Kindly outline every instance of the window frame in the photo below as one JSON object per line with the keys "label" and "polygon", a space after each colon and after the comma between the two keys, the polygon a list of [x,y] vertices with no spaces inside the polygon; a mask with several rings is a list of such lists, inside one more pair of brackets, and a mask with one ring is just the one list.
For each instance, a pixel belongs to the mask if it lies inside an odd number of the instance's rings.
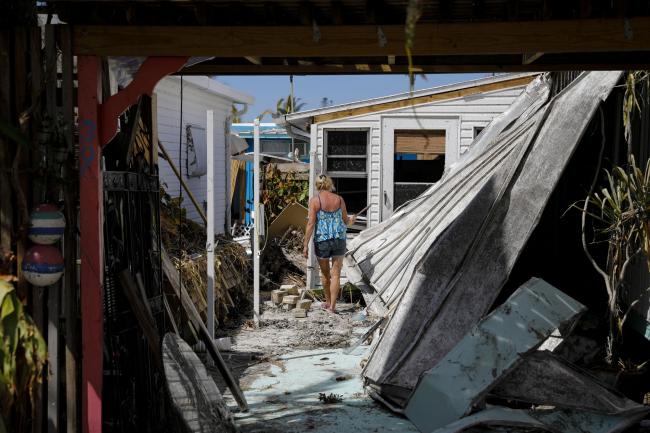
{"label": "window frame", "polygon": [[[370,128],[341,128],[331,127],[323,129],[323,172],[333,178],[369,178],[369,169]],[[362,131],[366,133],[366,150],[365,155],[329,155],[329,142],[328,137],[330,131]],[[366,163],[366,167],[364,172],[356,171],[332,171],[328,170],[328,160],[331,159],[365,159]]]}

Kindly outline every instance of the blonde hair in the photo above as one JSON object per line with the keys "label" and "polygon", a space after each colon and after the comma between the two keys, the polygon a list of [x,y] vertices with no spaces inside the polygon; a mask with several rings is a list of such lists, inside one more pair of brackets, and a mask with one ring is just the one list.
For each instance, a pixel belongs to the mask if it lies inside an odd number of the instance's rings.
{"label": "blonde hair", "polygon": [[329,176],[322,174],[316,178],[315,186],[316,184],[316,189],[319,191],[333,191],[334,187],[332,179]]}

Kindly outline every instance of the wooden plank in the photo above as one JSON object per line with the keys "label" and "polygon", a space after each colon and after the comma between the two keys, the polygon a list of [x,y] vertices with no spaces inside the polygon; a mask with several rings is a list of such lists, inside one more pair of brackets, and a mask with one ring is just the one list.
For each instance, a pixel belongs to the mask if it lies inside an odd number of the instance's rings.
{"label": "wooden plank", "polygon": [[[457,63],[423,64],[417,64],[413,67],[418,73],[485,72],[533,72],[579,70],[595,70],[650,69],[650,60],[636,57],[627,61],[616,59],[608,62],[601,55],[593,60],[576,62],[574,61],[537,64],[507,63],[499,63],[493,58],[488,62],[479,63],[475,57]],[[329,75],[344,74],[348,75],[361,74],[408,74],[408,65],[374,64],[368,64],[367,70],[362,70],[355,65],[347,64],[302,65],[298,64],[276,65],[265,65],[261,66],[237,64],[212,64],[208,62],[195,65],[184,69],[180,72],[184,75]]]}
{"label": "wooden plank", "polygon": [[[22,133],[29,138],[30,119],[31,114],[30,101],[28,94],[28,69],[28,62],[23,53],[29,52],[29,28],[17,28],[15,32],[14,51],[14,74],[15,104],[14,109],[18,119],[18,125]],[[29,149],[25,147],[16,147],[16,153],[14,157],[12,179],[16,196],[16,203],[19,229],[16,241],[16,252],[18,263],[22,263],[24,255],[28,247],[27,229],[29,222],[29,207],[27,195],[29,194],[29,176],[26,169],[30,167],[29,154]],[[28,284],[23,275],[22,266],[17,266],[17,272],[18,280],[17,285],[19,293],[26,294]],[[15,53],[20,53],[17,57]]]}
{"label": "wooden plank", "polygon": [[445,154],[446,130],[394,130],[395,153],[432,154]]}
{"label": "wooden plank", "polygon": [[[77,54],[125,56],[169,56],[268,57],[343,57],[405,55],[405,35],[403,25],[381,26],[387,40],[383,47],[377,43],[377,26],[370,25],[320,26],[320,39],[314,41],[312,26],[243,26],[239,27],[185,26],[74,26],[74,49]],[[587,19],[544,21],[469,23],[418,23],[412,55],[417,56],[424,55],[519,54],[535,52],[556,53],[648,51],[650,44],[650,16],[627,19],[633,35],[624,31],[626,19]]]}
{"label": "wooden plank", "polygon": [[215,344],[213,339],[209,337],[209,333],[199,314],[191,300],[187,291],[181,283],[178,271],[172,263],[164,248],[161,250],[161,256],[163,272],[173,289],[183,308],[186,312],[190,322],[198,332],[199,336],[206,346],[208,352],[215,363],[222,377],[229,388],[242,411],[248,411],[248,406],[246,399],[237,382],[228,368],[220,354],[218,349]]}
{"label": "wooden plank", "polygon": [[[47,379],[47,433],[57,433],[59,429],[59,413],[60,379],[59,344],[59,327],[62,286],[60,282],[47,287],[47,334],[49,375]],[[46,81],[46,113],[53,124],[58,117],[58,113],[56,101],[57,89],[57,62],[56,29],[54,25],[46,25],[45,30]]]}
{"label": "wooden plank", "polygon": [[156,327],[155,320],[151,314],[147,304],[141,299],[136,282],[131,274],[127,269],[119,273],[119,278],[120,284],[146,339],[153,357],[158,368],[162,371],[162,355],[160,349],[160,337]]}
{"label": "wooden plank", "polygon": [[467,88],[428,95],[381,103],[360,107],[347,109],[335,112],[314,116],[313,123],[316,123],[383,111],[401,108],[464,97],[481,93],[505,89],[511,87],[524,86],[534,80],[535,76],[527,76],[499,82],[480,85]]}
{"label": "wooden plank", "polygon": [[[33,139],[32,144],[36,149],[37,141],[37,133],[41,125],[40,109],[41,105],[43,67],[41,53],[42,38],[41,27],[36,27],[30,31],[30,59],[32,86],[31,91],[31,102],[33,107],[40,107],[32,112],[31,130]],[[33,286],[32,291],[32,312],[34,321],[41,334],[45,336],[44,326],[42,289]],[[43,415],[43,405],[44,387],[42,383],[40,386],[36,387],[34,399],[36,403],[33,412],[33,418],[32,429],[33,433],[42,433]],[[41,183],[34,181],[32,184],[32,204],[37,204],[37,199],[40,195]]]}
{"label": "wooden plank", "polygon": [[185,190],[196,209],[198,214],[200,215],[204,223],[207,224],[207,218],[202,206],[200,206],[194,195],[185,181],[181,175],[173,160],[161,142],[157,139],[158,147],[162,153],[163,157],[168,163],[176,176]]}
{"label": "wooden plank", "polygon": [[[77,211],[76,200],[78,188],[76,182],[69,182],[64,189],[64,209],[66,221],[66,228],[64,238],[64,252],[65,270],[63,296],[63,315],[65,322],[65,384],[66,406],[66,433],[76,433],[78,429],[77,420],[78,416],[77,399],[77,329],[76,325],[77,317],[77,290],[76,269],[77,249],[76,230],[77,224],[76,219]],[[66,125],[74,126],[74,107],[73,92],[74,88],[73,75],[73,61],[71,32],[69,26],[63,26],[59,29],[62,57],[62,113]],[[73,127],[66,129],[66,144],[69,152],[74,153],[74,140]]]}
{"label": "wooden plank", "polygon": [[[158,138],[157,103],[157,95],[153,92],[150,98],[150,123],[149,123],[151,130],[150,144],[151,156],[150,160],[152,165],[151,169],[154,170],[154,167],[156,167],[155,173],[159,173],[157,169],[158,161]],[[155,172],[153,170],[151,174]]]}
{"label": "wooden plank", "polygon": [[[11,199],[12,195],[10,185],[8,170],[11,164],[11,153],[10,149],[13,147],[8,139],[4,136],[0,134],[0,247],[8,252],[12,250],[13,210]],[[11,81],[12,72],[11,51],[10,42],[11,36],[11,32],[7,30],[0,33],[0,118],[5,119],[11,119],[11,103],[10,98],[12,86]]]}

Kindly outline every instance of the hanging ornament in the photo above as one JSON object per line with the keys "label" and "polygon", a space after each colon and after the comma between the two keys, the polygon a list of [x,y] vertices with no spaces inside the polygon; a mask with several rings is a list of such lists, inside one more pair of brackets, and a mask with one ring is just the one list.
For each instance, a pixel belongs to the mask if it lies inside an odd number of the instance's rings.
{"label": "hanging ornament", "polygon": [[59,241],[63,235],[65,226],[65,220],[64,216],[55,205],[49,204],[41,204],[35,208],[30,217],[31,222],[31,226],[28,233],[30,240],[37,244],[46,245],[50,245]]}
{"label": "hanging ornament", "polygon": [[51,285],[57,282],[63,274],[64,268],[64,263],[63,258],[59,250],[55,247],[47,245],[36,245],[28,249],[24,257],[22,264],[22,268],[25,278],[30,284],[41,287]]}

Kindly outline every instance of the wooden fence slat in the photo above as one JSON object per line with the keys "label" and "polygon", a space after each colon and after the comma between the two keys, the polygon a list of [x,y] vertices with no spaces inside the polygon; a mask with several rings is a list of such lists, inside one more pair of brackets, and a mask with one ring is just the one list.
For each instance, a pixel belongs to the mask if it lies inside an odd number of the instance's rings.
{"label": "wooden fence slat", "polygon": [[[59,394],[60,390],[59,334],[61,283],[59,282],[47,288],[47,308],[48,314],[47,335],[49,374],[47,381],[47,433],[57,433],[59,429]],[[56,95],[57,91],[57,55],[55,26],[49,24],[45,29],[46,78],[46,89],[47,111],[52,129],[57,119]]]}
{"label": "wooden fence slat", "polygon": [[[31,120],[32,145],[35,150],[38,145],[38,133],[41,127],[41,113],[43,66],[41,53],[42,47],[42,36],[40,27],[35,27],[30,32],[30,50],[31,88],[31,102],[33,110]],[[32,309],[34,322],[42,335],[45,335],[44,325],[42,288],[32,287]],[[35,390],[32,429],[32,433],[42,433],[44,384]],[[41,194],[41,184],[32,177],[32,205],[36,204]],[[33,151],[31,155],[35,155],[38,151]],[[32,161],[37,160],[33,156]]]}
{"label": "wooden fence slat", "polygon": [[63,315],[65,322],[65,378],[66,412],[66,433],[77,433],[78,429],[77,382],[77,331],[76,327],[78,298],[77,294],[76,263],[77,256],[76,227],[77,208],[76,204],[78,175],[73,174],[73,163],[75,150],[74,135],[74,102],[73,61],[71,31],[69,26],[59,26],[60,47],[62,54],[62,110],[64,122],[67,127],[65,135],[68,152],[68,165],[66,169],[66,178],[71,181],[64,188],[64,209],[66,221],[66,228],[64,238],[64,244],[65,276],[63,294]]}

